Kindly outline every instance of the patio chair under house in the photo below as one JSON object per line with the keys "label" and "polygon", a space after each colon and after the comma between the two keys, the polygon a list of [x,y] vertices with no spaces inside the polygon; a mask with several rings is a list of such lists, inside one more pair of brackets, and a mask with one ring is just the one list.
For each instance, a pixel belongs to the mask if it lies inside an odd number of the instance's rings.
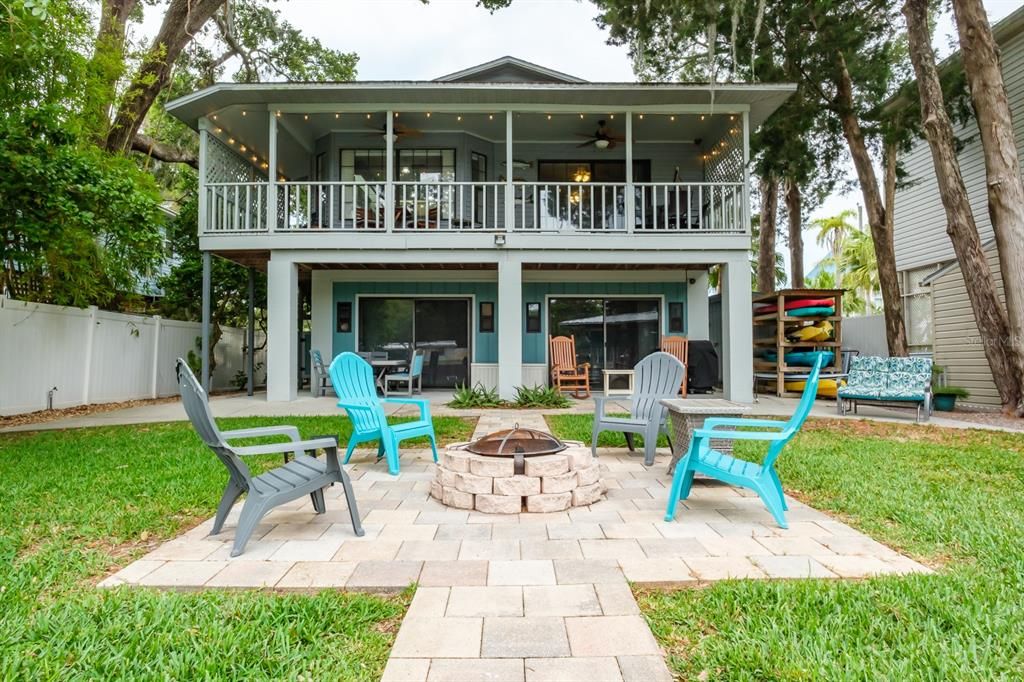
{"label": "patio chair under house", "polygon": [[[678,502],[688,498],[695,474],[699,473],[731,485],[752,489],[759,495],[780,527],[788,528],[784,513],[787,507],[781,482],[774,468],[775,462],[786,445],[800,429],[810,412],[816,396],[820,371],[827,356],[819,355],[808,378],[800,401],[792,417],[787,421],[733,418],[710,418],[705,420],[703,428],[695,430],[687,454],[675,471],[665,517],[666,522],[674,519]],[[769,442],[768,452],[760,464],[743,460],[712,448],[712,443],[719,440],[739,440]],[[754,428],[758,430],[736,430],[740,428]]]}
{"label": "patio chair under house", "polygon": [[571,390],[574,396],[582,399],[590,396],[590,383],[589,378],[591,367],[590,363],[578,363],[574,335],[567,336],[553,336],[549,340],[551,363],[551,383],[560,393],[566,390]]}
{"label": "patio chair under house", "polygon": [[407,390],[407,394],[411,396],[415,388],[417,392],[422,393],[424,354],[423,350],[415,350],[412,355],[409,366],[406,371],[396,373],[386,374],[383,379],[383,391],[385,396],[389,395],[392,384],[404,384]]}
{"label": "patio chair under house", "polygon": [[[396,475],[400,472],[399,457],[399,443],[410,438],[425,436],[429,439],[435,463],[438,459],[435,436],[428,399],[418,398],[404,398],[388,397],[382,400],[377,396],[375,380],[372,367],[360,356],[351,352],[343,352],[333,360],[328,370],[334,389],[339,398],[338,407],[344,408],[353,426],[353,431],[348,443],[344,463],[349,463],[356,444],[378,440],[378,459],[386,456],[389,473]],[[420,411],[419,420],[393,425],[388,423],[383,407],[385,403],[418,405]]]}
{"label": "patio chair under house", "polygon": [[644,464],[650,467],[654,463],[657,440],[660,433],[668,434],[666,424],[666,411],[660,400],[676,398],[685,373],[684,365],[676,357],[664,352],[656,352],[647,356],[635,366],[635,392],[628,398],[621,399],[630,401],[629,417],[609,416],[605,414],[606,401],[619,399],[605,396],[595,396],[595,415],[592,437],[592,452],[596,458],[599,433],[606,430],[624,432],[630,451],[634,449],[632,434],[641,434],[644,440]]}
{"label": "patio chair under house", "polygon": [[[262,517],[273,508],[310,494],[317,515],[326,511],[323,489],[335,483],[342,482],[355,535],[364,535],[350,479],[338,463],[337,440],[333,437],[321,437],[302,441],[295,426],[274,426],[220,432],[210,412],[206,394],[185,361],[179,358],[177,362],[177,377],[183,405],[196,432],[202,440],[217,456],[229,471],[229,480],[218,507],[211,535],[219,534],[232,507],[243,493],[248,494],[240,515],[231,554],[232,558],[242,554],[251,535]],[[285,464],[254,477],[241,457],[285,453]],[[288,436],[288,442],[239,447],[229,444],[232,440],[276,437]],[[307,454],[321,449],[326,452],[323,460]],[[294,458],[288,462],[288,453],[294,453]]]}

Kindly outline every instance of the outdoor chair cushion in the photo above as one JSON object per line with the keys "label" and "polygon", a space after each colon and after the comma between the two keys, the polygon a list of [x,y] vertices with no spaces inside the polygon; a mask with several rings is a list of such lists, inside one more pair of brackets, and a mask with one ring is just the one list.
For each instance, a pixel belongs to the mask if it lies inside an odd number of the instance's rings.
{"label": "outdoor chair cushion", "polygon": [[880,396],[884,399],[895,400],[923,400],[931,379],[931,369],[932,361],[928,358],[910,358],[898,357],[887,359],[887,386]]}
{"label": "outdoor chair cushion", "polygon": [[787,310],[787,315],[790,316],[804,317],[819,316],[829,316],[834,315],[835,311],[834,307],[819,306],[814,307],[810,307]]}
{"label": "outdoor chair cushion", "polygon": [[838,395],[845,398],[876,399],[887,386],[887,359],[870,356],[859,356],[852,359],[847,386],[838,389]]}

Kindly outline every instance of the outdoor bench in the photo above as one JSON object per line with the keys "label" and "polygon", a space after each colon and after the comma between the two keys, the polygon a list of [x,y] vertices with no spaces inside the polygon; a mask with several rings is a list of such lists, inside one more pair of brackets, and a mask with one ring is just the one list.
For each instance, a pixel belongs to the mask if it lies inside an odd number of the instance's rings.
{"label": "outdoor bench", "polygon": [[931,381],[932,377],[932,359],[923,357],[895,357],[887,358],[865,356],[853,358],[846,386],[840,387],[837,392],[837,412],[844,416],[849,410],[851,403],[855,414],[859,402],[869,402],[882,405],[901,407],[916,405],[917,410],[916,421],[927,421],[931,415],[932,407]]}

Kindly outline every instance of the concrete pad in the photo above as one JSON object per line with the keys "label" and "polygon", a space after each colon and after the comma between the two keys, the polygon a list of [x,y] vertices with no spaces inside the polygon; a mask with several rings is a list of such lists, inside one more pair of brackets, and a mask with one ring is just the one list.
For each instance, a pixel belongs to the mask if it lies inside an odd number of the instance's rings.
{"label": "concrete pad", "polygon": [[637,615],[641,612],[628,584],[622,583],[599,583],[594,585],[601,607],[603,615]]}
{"label": "concrete pad", "polygon": [[838,576],[824,567],[820,562],[809,556],[787,555],[785,556],[756,556],[750,557],[751,561],[763,570],[770,578],[834,578]]}
{"label": "concrete pad", "polygon": [[577,540],[521,540],[521,555],[523,559],[582,559],[583,555]]}
{"label": "concrete pad", "polygon": [[612,657],[595,657],[575,658],[531,658],[525,660],[526,682],[578,681],[597,682],[621,682],[622,678],[617,661]]}
{"label": "concrete pad", "polygon": [[568,635],[573,657],[587,657],[633,655],[660,655],[660,650],[645,620],[640,616],[600,616],[596,617],[565,618],[565,627]]}
{"label": "concrete pad", "polygon": [[295,562],[291,568],[277,583],[276,587],[281,589],[290,588],[298,589],[325,588],[339,588],[344,586],[357,565],[355,562],[345,562],[334,561],[330,562]]}
{"label": "concrete pad", "polygon": [[391,652],[391,658],[479,658],[480,649],[483,618],[451,618],[425,617],[423,618],[406,618],[402,624]]}
{"label": "concrete pad", "polygon": [[672,682],[673,677],[665,662],[661,656],[618,656],[617,660],[622,676],[623,682]]}
{"label": "concrete pad", "polygon": [[554,565],[558,584],[625,583],[625,577],[617,561],[613,559],[602,559],[600,560],[555,560]]}
{"label": "concrete pad", "polygon": [[391,657],[388,661],[380,682],[426,682],[431,663],[431,659],[403,659]]}
{"label": "concrete pad", "polygon": [[273,587],[292,567],[294,562],[286,561],[237,561],[231,562],[204,585],[208,587]]}
{"label": "concrete pad", "polygon": [[484,561],[424,561],[422,570],[419,579],[419,586],[458,586],[485,585],[487,580],[488,562]]}
{"label": "concrete pad", "polygon": [[495,586],[461,586],[451,588],[446,615],[450,617],[508,617],[524,615],[524,607],[523,588],[518,586]]}
{"label": "concrete pad", "polygon": [[602,615],[602,610],[593,585],[573,585],[528,586],[523,588],[523,599],[526,616],[591,616]]}
{"label": "concrete pad", "polygon": [[555,617],[532,617],[502,618],[484,618],[481,653],[482,657],[507,658],[533,658],[562,657],[571,655],[563,619]]}
{"label": "concrete pad", "polygon": [[554,570],[552,560],[521,560],[519,561],[491,561],[489,566],[488,585],[556,585]]}
{"label": "concrete pad", "polygon": [[423,562],[415,561],[363,561],[358,563],[346,584],[350,588],[384,589],[391,588],[403,588],[417,581]]}
{"label": "concrete pad", "polygon": [[524,667],[522,659],[479,658],[481,659],[432,659],[426,682],[524,682]]}

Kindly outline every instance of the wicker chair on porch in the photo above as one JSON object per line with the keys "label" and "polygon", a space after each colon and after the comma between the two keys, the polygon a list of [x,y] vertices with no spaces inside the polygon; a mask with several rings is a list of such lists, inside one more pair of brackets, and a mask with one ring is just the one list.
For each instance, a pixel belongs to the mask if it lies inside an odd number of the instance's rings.
{"label": "wicker chair on porch", "polygon": [[577,363],[576,349],[574,335],[549,337],[551,368],[551,383],[560,393],[566,390],[571,390],[576,398],[582,399],[590,396],[590,363]]}
{"label": "wicker chair on porch", "polygon": [[681,362],[685,369],[683,378],[681,384],[680,393],[682,397],[687,397],[688,370],[689,366],[688,357],[688,338],[681,336],[665,336],[661,338],[660,350],[670,354]]}

